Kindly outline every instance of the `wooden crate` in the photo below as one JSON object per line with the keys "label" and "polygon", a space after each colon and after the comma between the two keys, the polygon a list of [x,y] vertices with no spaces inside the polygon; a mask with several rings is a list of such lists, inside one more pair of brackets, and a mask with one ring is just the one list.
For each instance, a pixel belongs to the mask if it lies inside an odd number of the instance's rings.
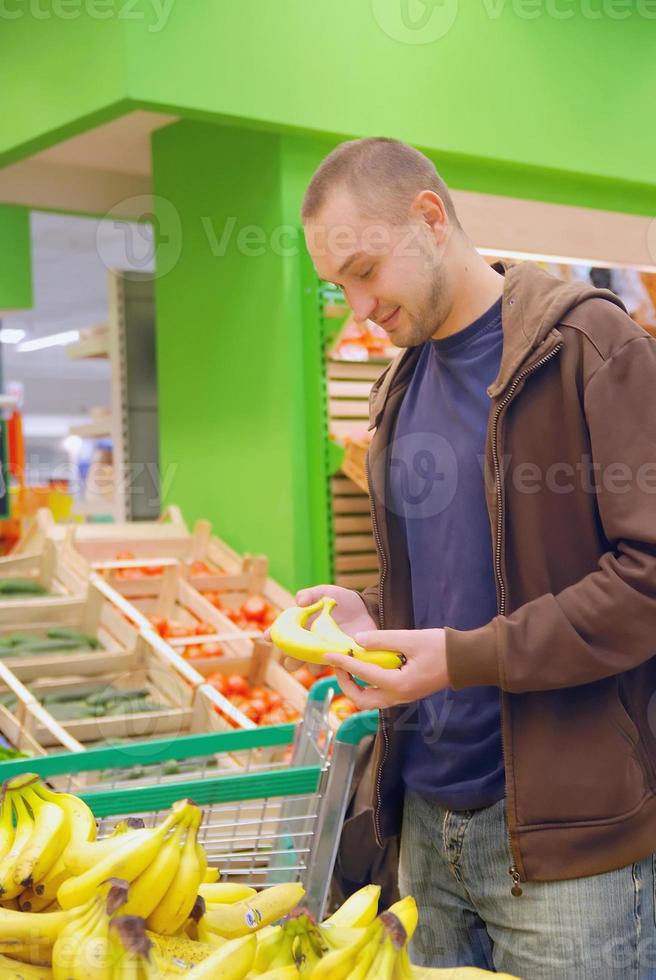
{"label": "wooden crate", "polygon": [[333,477],[331,481],[331,496],[333,516],[334,540],[334,583],[345,588],[360,590],[376,582],[378,574],[376,548],[372,529],[368,494],[346,476],[340,474]]}
{"label": "wooden crate", "polygon": [[[62,560],[59,552],[54,542],[46,538],[42,542],[40,547],[33,550],[13,554],[0,558],[0,579],[26,579],[43,587],[51,597],[74,596],[82,596],[86,591],[86,587]],[[27,594],[7,597],[0,595],[0,622],[7,604],[41,601],[47,596],[35,596]]]}
{"label": "wooden crate", "polygon": [[[75,525],[77,541],[118,541],[128,540],[138,542],[144,540],[166,542],[188,538],[190,534],[186,523],[178,507],[170,505],[157,521],[110,523],[93,522]],[[45,538],[49,538],[57,542],[63,541],[71,526],[57,523],[48,508],[41,508],[27,525],[24,533],[12,552],[17,554],[40,549]]]}
{"label": "wooden crate", "polygon": [[[139,637],[136,648],[129,660],[121,669],[108,670],[99,662],[97,674],[83,676],[73,674],[42,678],[30,682],[29,687],[22,685],[4,664],[0,692],[12,691],[17,699],[16,708],[4,710],[14,715],[36,745],[44,749],[58,750],[64,745],[63,731],[68,742],[65,747],[72,748],[71,740],[78,748],[106,740],[140,739],[166,736],[175,737],[195,731],[202,731],[208,712],[197,711],[197,688],[191,685],[182,664],[181,668],[171,656],[162,656],[161,651],[144,637]],[[92,711],[80,718],[57,721],[42,701],[47,695],[77,693],[91,686],[101,689],[105,686],[121,690],[142,688],[148,691],[150,698],[162,707],[148,712],[129,712],[103,717],[95,717]]]}

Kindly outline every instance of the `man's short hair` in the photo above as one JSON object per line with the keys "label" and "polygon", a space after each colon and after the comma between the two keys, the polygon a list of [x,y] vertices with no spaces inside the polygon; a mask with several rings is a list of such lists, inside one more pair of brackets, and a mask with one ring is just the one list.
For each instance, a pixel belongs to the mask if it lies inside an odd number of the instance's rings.
{"label": "man's short hair", "polygon": [[379,218],[384,215],[399,223],[405,221],[412,201],[421,191],[432,190],[441,198],[450,220],[456,227],[460,226],[450,193],[432,161],[418,150],[398,140],[379,137],[349,141],[340,144],[327,156],[316,170],[304,195],[301,212],[303,222],[314,217],[324,204],[330,191],[340,185],[358,198],[366,215]]}

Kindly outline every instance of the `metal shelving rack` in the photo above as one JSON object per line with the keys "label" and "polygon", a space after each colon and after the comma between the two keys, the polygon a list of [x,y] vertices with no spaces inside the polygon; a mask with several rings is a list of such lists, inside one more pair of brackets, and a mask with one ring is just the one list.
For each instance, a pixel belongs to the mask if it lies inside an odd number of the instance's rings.
{"label": "metal shelving rack", "polygon": [[106,329],[97,329],[67,349],[68,356],[74,359],[108,359],[111,371],[111,404],[105,414],[91,418],[90,422],[71,428],[70,433],[84,438],[101,439],[106,437],[111,442],[114,477],[114,492],[110,515],[116,521],[155,519],[160,511],[156,365],[155,352],[155,314],[154,283],[152,274],[131,271],[111,270],[109,274],[109,315]]}

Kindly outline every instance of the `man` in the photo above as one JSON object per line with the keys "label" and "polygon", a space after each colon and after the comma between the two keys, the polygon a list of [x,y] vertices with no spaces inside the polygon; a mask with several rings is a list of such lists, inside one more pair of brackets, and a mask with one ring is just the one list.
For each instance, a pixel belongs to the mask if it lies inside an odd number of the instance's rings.
{"label": "man", "polygon": [[400,142],[378,138],[342,144],[321,164],[307,189],[302,214],[309,249],[320,277],[340,285],[358,320],[374,319],[403,351],[372,389],[369,494],[381,573],[377,586],[362,593],[322,585],[298,593],[301,605],[327,593],[337,598],[336,618],[363,646],[401,651],[407,662],[393,672],[332,654],[342,688],[361,708],[380,708],[373,823],[380,842],[401,830],[401,891],[417,896],[421,919],[412,950],[415,961],[432,966],[477,965],[536,980],[656,977],[655,857],[656,845],[656,359],[656,342],[630,319],[613,293],[581,283],[565,284],[530,264],[489,268],[461,228],[448,190],[428,158]]}

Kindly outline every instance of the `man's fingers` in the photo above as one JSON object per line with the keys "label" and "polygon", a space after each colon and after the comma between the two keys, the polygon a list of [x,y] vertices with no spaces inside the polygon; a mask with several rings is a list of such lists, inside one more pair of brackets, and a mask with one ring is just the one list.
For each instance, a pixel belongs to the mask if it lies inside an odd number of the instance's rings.
{"label": "man's fingers", "polygon": [[393,686],[393,676],[395,672],[360,660],[356,657],[352,657],[340,654],[329,653],[324,656],[325,663],[357,677],[371,685],[380,688]]}
{"label": "man's fingers", "polygon": [[407,630],[371,630],[357,633],[354,637],[356,642],[366,649],[371,650],[387,650],[395,652],[402,652],[407,644],[409,639],[412,635],[413,631]]}
{"label": "man's fingers", "polygon": [[340,669],[336,669],[335,675],[342,691],[356,706],[360,710],[370,710],[385,707],[387,703],[383,693],[373,688],[364,689],[358,686],[346,672]]}
{"label": "man's fingers", "polygon": [[335,586],[327,584],[316,586],[298,591],[295,598],[297,605],[302,606],[310,605],[316,602],[324,596],[334,596]]}

